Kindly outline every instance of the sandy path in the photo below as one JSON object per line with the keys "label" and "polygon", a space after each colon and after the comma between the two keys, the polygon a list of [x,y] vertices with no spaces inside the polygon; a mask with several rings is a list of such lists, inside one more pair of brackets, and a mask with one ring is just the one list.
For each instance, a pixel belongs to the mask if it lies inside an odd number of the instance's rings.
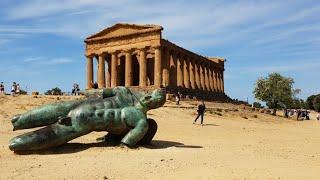
{"label": "sandy path", "polygon": [[[259,114],[257,118],[244,119],[230,113],[225,113],[221,116],[207,114],[205,120],[206,126],[193,125],[194,109],[172,108],[173,104],[166,104],[166,107],[155,110],[149,112],[149,116],[155,119],[158,123],[159,128],[152,146],[135,149],[131,149],[116,147],[107,147],[100,143],[96,143],[95,139],[105,133],[93,133],[75,140],[64,146],[41,154],[17,155],[11,152],[7,147],[9,139],[24,131],[12,132],[9,121],[13,114],[20,113],[41,104],[56,101],[56,98],[31,98],[27,96],[22,96],[17,98],[7,97],[0,99],[0,179],[120,179],[320,179],[320,123],[315,120],[305,121],[294,121],[281,118],[274,120],[272,116]],[[216,104],[208,104],[209,107],[231,107],[231,105]],[[184,102],[183,107],[191,105]]]}

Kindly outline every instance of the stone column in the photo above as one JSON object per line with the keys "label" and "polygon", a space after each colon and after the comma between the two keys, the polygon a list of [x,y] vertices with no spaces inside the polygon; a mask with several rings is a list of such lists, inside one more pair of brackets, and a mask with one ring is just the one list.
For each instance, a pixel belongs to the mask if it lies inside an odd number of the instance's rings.
{"label": "stone column", "polygon": [[209,71],[208,78],[210,90],[212,93],[214,91],[213,82],[212,73],[212,69],[211,64],[208,68],[208,73]]}
{"label": "stone column", "polygon": [[161,47],[156,47],[155,50],[155,55],[154,72],[154,83],[156,87],[160,87],[162,84],[162,62],[161,51]]}
{"label": "stone column", "polygon": [[87,61],[87,84],[86,88],[89,89],[91,89],[93,86],[94,81],[93,78],[93,58],[92,56],[88,56],[86,57]]}
{"label": "stone column", "polygon": [[133,82],[133,75],[132,62],[132,58],[131,53],[129,50],[127,53],[126,51],[125,58],[125,86],[132,86]]}
{"label": "stone column", "polygon": [[118,77],[116,76],[118,76],[117,69],[117,64],[118,58],[116,53],[112,53],[111,58],[111,86],[112,88],[117,86],[118,85],[117,82]]}
{"label": "stone column", "polygon": [[223,94],[224,92],[224,73],[222,69],[221,74],[221,90]]}
{"label": "stone column", "polygon": [[183,80],[183,62],[180,56],[178,56],[177,59],[177,86],[180,87],[184,87]]}
{"label": "stone column", "polygon": [[147,86],[147,65],[146,56],[145,49],[141,49],[140,52],[139,67],[140,67],[139,80],[139,86]]}
{"label": "stone column", "polygon": [[223,81],[222,74],[222,70],[220,70],[219,73],[219,92],[222,93],[223,91]]}
{"label": "stone column", "polygon": [[194,59],[190,59],[189,68],[190,74],[190,78],[191,88],[194,89],[196,88],[195,75],[195,68]]}
{"label": "stone column", "polygon": [[166,49],[167,50],[163,51],[163,72],[162,70],[163,74],[163,86],[165,87],[170,85],[169,78],[170,78],[169,71],[170,66],[169,51]]}
{"label": "stone column", "polygon": [[99,56],[98,63],[98,88],[105,88],[105,56],[104,54],[100,54]]}
{"label": "stone column", "polygon": [[220,70],[217,70],[217,91],[220,92],[221,92],[221,88],[220,75]]}
{"label": "stone column", "polygon": [[183,77],[184,81],[184,84],[185,88],[190,88],[190,74],[189,74],[190,72],[189,67],[190,69],[189,65],[189,61],[188,57],[184,57],[183,60],[184,58],[184,65],[183,67],[184,71],[183,75],[184,73],[184,79]]}
{"label": "stone column", "polygon": [[217,71],[214,67],[213,72],[213,76],[214,88],[215,92],[218,92],[218,76]]}
{"label": "stone column", "polygon": [[170,71],[169,79],[170,83],[168,84],[172,87],[176,87],[177,85],[177,59],[174,53],[175,52],[170,51],[172,52],[169,52],[170,66],[170,68],[169,73]]}
{"label": "stone column", "polygon": [[201,62],[200,67],[200,80],[201,84],[200,82],[201,86],[202,91],[203,90],[207,89],[205,87],[205,72],[203,64]]}
{"label": "stone column", "polygon": [[205,70],[205,87],[207,91],[210,91],[209,78],[208,65],[206,64],[204,68]]}
{"label": "stone column", "polygon": [[111,62],[110,57],[109,55],[106,61],[107,63],[106,78],[106,87],[109,88],[111,87]]}
{"label": "stone column", "polygon": [[195,80],[197,88],[197,89],[201,89],[200,73],[200,67],[198,62],[195,62]]}

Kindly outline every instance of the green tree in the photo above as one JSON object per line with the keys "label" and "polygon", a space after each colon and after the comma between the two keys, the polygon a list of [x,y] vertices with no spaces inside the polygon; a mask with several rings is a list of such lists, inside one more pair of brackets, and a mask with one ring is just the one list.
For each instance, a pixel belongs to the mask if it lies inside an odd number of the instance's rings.
{"label": "green tree", "polygon": [[318,113],[320,110],[320,94],[318,95],[314,98],[313,103],[314,111],[315,109]]}
{"label": "green tree", "polygon": [[313,103],[314,100],[317,95],[312,95],[308,97],[306,101],[307,105],[308,105],[308,109],[314,110]]}
{"label": "green tree", "polygon": [[288,108],[295,109],[308,109],[308,106],[306,102],[302,99],[294,98],[290,104],[289,103]]}
{"label": "green tree", "polygon": [[253,107],[258,108],[262,108],[264,107],[260,104],[262,103],[256,102],[254,102],[253,105]]}
{"label": "green tree", "polygon": [[255,88],[253,92],[256,99],[266,102],[266,105],[271,109],[273,109],[273,115],[277,115],[276,114],[277,109],[282,108],[288,108],[292,103],[294,98],[296,94],[300,92],[300,90],[294,90],[293,88],[294,80],[291,78],[284,77],[282,76],[278,73],[271,73],[265,78],[261,78],[257,80]]}
{"label": "green tree", "polygon": [[54,88],[52,88],[52,89],[45,92],[45,95],[62,95],[62,92],[60,88],[56,87]]}

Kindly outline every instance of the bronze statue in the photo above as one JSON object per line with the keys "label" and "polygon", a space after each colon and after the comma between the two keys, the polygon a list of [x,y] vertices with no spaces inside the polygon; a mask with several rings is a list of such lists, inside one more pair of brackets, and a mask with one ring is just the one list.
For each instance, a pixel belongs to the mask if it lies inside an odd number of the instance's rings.
{"label": "bronze statue", "polygon": [[10,150],[15,151],[40,150],[58,146],[66,143],[71,140],[89,133],[93,131],[108,131],[107,139],[120,139],[123,144],[130,147],[134,147],[139,143],[149,143],[152,139],[156,131],[157,126],[154,120],[148,119],[146,114],[148,110],[161,107],[165,102],[165,94],[162,90],[158,89],[146,94],[134,92],[124,87],[111,88],[96,90],[90,90],[83,92],[88,98],[84,100],[77,100],[46,105],[37,108],[20,115],[15,116],[12,120],[13,130],[25,129],[30,128],[45,126],[44,128],[17,136],[10,141],[9,146]]}

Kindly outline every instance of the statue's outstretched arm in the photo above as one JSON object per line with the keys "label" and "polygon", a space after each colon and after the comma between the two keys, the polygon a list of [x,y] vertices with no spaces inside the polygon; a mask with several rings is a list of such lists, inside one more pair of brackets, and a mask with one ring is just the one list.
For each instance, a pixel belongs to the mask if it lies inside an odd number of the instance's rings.
{"label": "statue's outstretched arm", "polygon": [[123,143],[129,146],[129,147],[133,147],[134,146],[144,137],[148,130],[148,124],[146,119],[142,119],[140,120],[139,120],[135,127],[129,131],[126,135],[121,141]]}
{"label": "statue's outstretched arm", "polygon": [[56,123],[49,126],[39,129],[38,130],[26,133],[13,138],[10,142],[9,145],[10,150],[15,151],[21,151],[38,150],[47,149],[51,147],[55,147],[66,143],[71,140],[83,135],[87,134],[91,132],[91,130],[89,129],[80,128],[71,124],[67,125],[62,124],[58,123]]}
{"label": "statue's outstretched arm", "polygon": [[84,100],[72,100],[74,101],[69,101],[57,103],[46,105],[44,105],[29,111],[20,115],[15,116],[11,121],[15,130],[32,128],[37,127],[39,127],[52,124],[58,121],[60,116],[61,117],[66,117],[69,112],[70,111],[76,107],[84,102]]}

